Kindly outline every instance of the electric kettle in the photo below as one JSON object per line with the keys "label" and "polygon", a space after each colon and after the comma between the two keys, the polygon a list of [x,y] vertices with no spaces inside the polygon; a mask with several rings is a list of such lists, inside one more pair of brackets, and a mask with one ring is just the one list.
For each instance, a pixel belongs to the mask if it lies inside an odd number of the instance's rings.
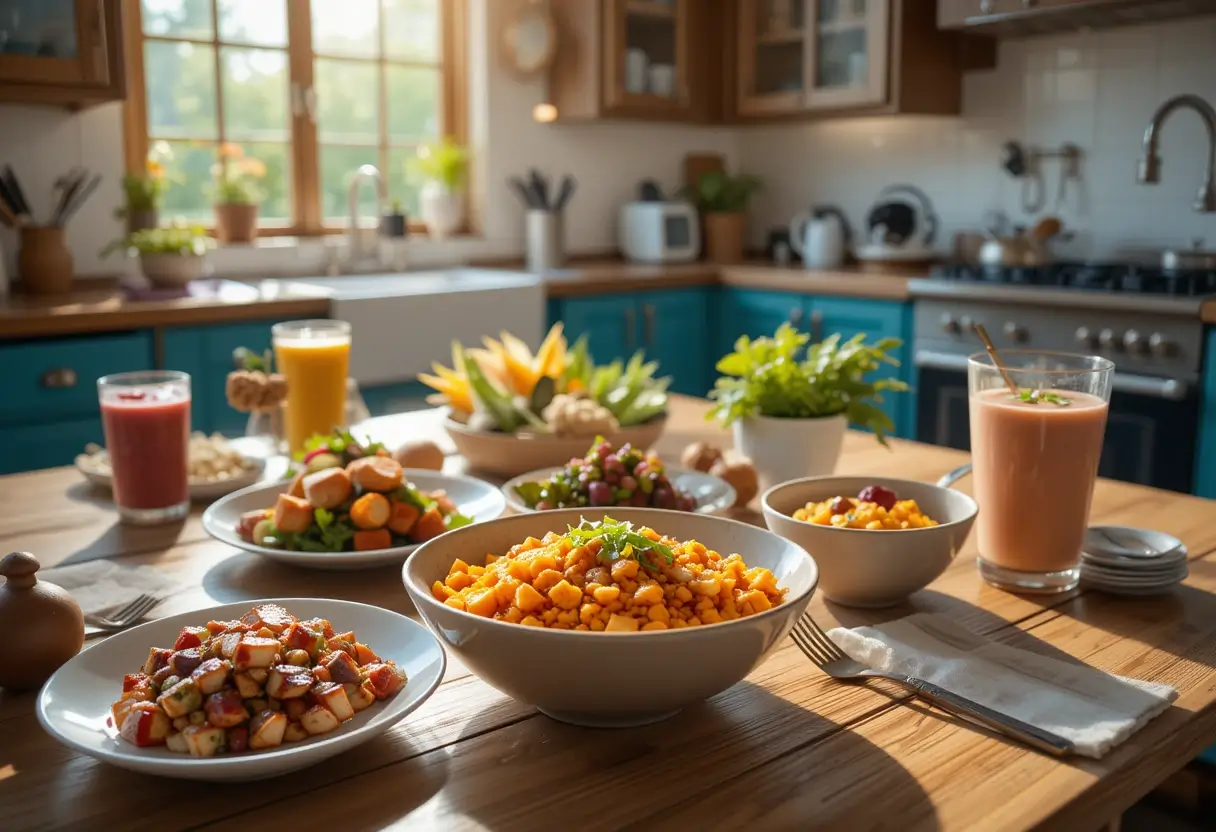
{"label": "electric kettle", "polygon": [[833,206],[816,206],[809,211],[798,214],[790,221],[789,232],[790,245],[799,255],[807,269],[832,269],[842,266],[850,235],[847,219],[841,210]]}

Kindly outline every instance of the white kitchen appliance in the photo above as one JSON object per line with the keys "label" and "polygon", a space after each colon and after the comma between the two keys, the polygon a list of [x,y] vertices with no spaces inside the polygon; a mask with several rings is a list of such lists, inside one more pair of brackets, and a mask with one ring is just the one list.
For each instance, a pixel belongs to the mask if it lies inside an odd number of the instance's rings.
{"label": "white kitchen appliance", "polygon": [[638,201],[624,204],[620,210],[618,229],[619,247],[626,259],[636,262],[651,263],[686,263],[698,259],[701,243],[698,216],[695,208],[690,203],[679,201]]}
{"label": "white kitchen appliance", "polygon": [[799,214],[792,219],[789,228],[790,245],[801,257],[807,269],[831,269],[840,267],[844,261],[848,231],[847,221],[840,209],[830,206],[821,206]]}

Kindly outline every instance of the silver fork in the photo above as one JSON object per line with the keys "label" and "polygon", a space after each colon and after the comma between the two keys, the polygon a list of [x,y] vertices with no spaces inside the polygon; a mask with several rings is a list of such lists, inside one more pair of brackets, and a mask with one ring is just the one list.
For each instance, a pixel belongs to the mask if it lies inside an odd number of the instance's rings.
{"label": "silver fork", "polygon": [[151,595],[141,594],[121,609],[107,617],[96,615],[86,615],[85,619],[88,624],[102,630],[119,630],[127,628],[139,621],[159,603],[159,599]]}
{"label": "silver fork", "polygon": [[1065,738],[994,710],[919,678],[871,669],[847,656],[811,618],[809,613],[801,616],[794,626],[791,637],[800,651],[829,676],[844,681],[854,681],[877,677],[893,681],[919,697],[954,715],[976,722],[1054,756],[1065,756],[1075,752],[1075,745]]}

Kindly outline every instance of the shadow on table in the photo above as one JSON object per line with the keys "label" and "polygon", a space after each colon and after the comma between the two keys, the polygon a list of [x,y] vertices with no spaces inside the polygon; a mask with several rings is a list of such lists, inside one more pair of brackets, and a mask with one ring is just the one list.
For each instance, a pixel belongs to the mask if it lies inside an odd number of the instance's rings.
{"label": "shadow on table", "polygon": [[[545,828],[542,818],[569,817],[568,829],[847,829],[864,793],[876,789],[902,828],[937,829],[936,813],[919,782],[882,749],[836,723],[746,680],[660,724],[628,729],[592,729],[569,725],[539,714],[505,726],[483,737],[469,730],[452,749],[452,770],[461,772],[460,777],[450,776],[443,792],[446,805],[489,830]],[[823,759],[821,744],[831,741],[833,761]]]}
{"label": "shadow on table", "polygon": [[140,526],[115,522],[89,543],[61,560],[55,562],[54,566],[64,566],[124,555],[140,554],[168,549],[175,545],[185,525],[185,520],[154,526]]}

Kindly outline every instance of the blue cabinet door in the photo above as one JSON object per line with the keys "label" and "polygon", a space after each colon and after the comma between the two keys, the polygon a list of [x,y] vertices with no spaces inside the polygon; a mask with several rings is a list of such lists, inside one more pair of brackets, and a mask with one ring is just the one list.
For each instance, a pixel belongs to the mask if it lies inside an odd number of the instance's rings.
{"label": "blue cabinet door", "polygon": [[[903,344],[890,354],[900,362],[899,367],[885,366],[875,371],[876,378],[893,378],[909,381],[911,365],[911,305],[898,302],[847,298],[815,298],[810,309],[812,335],[823,338],[837,333],[843,341],[860,333],[865,335],[867,342],[889,337],[901,339]],[[879,407],[890,416],[895,426],[894,435],[910,439],[914,434],[914,399],[910,393],[887,393]]]}
{"label": "blue cabinet door", "polygon": [[750,337],[771,336],[782,323],[790,322],[801,330],[805,330],[809,311],[809,299],[799,294],[746,289],[725,289],[719,311],[719,326],[720,338],[717,348],[718,357],[731,351],[736,340],[744,334]]}
{"label": "blue cabinet door", "polygon": [[658,361],[660,373],[673,379],[670,391],[704,397],[710,388],[712,364],[716,359],[709,320],[711,304],[710,290],[698,289],[646,292],[638,296],[642,326],[642,343],[647,359]]}
{"label": "blue cabinet door", "polygon": [[[1207,344],[1204,365],[1205,376],[1200,404],[1199,437],[1195,470],[1195,493],[1200,496],[1216,499],[1216,327],[1209,327],[1207,335]],[[1216,756],[1216,747],[1209,750]]]}
{"label": "blue cabinet door", "polygon": [[5,429],[6,450],[0,453],[0,474],[8,474],[73,464],[75,457],[84,452],[86,445],[90,443],[104,445],[104,432],[100,415],[91,418],[30,425]]}
{"label": "blue cabinet door", "polygon": [[604,295],[591,297],[569,299],[562,302],[559,308],[560,319],[564,322],[564,333],[571,346],[584,334],[588,340],[588,349],[597,364],[606,364],[617,359],[625,360],[641,347],[639,317],[635,298],[631,295]]}
{"label": "blue cabinet door", "polygon": [[233,351],[241,346],[260,353],[271,348],[271,328],[276,320],[217,326],[180,327],[166,329],[163,338],[163,368],[185,371],[192,377],[192,429],[209,433],[219,432],[229,436],[239,436],[244,433],[248,416],[228,407],[225,391],[226,377],[233,368]]}

